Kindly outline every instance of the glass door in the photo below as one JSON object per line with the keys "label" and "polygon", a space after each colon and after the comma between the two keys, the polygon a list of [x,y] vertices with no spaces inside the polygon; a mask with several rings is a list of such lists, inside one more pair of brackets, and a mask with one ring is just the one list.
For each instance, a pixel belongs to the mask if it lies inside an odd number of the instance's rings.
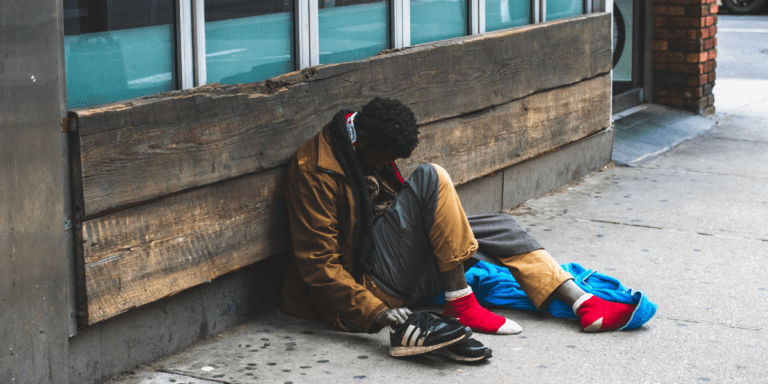
{"label": "glass door", "polygon": [[642,4],[650,0],[613,0],[613,44],[614,48],[613,59],[613,114],[642,103],[644,98],[643,92],[645,83],[643,76],[645,64],[644,56],[650,54],[645,52],[644,29],[644,23],[648,18],[644,13]]}

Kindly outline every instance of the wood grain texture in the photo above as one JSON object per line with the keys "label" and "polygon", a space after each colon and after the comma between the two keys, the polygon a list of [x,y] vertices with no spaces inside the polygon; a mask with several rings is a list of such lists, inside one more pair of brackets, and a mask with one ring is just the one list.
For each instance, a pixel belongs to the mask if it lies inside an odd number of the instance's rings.
{"label": "wood grain texture", "polygon": [[83,223],[84,273],[87,292],[87,321],[89,325],[114,316],[134,308],[174,294],[279,253],[285,250],[287,236],[283,206],[279,190],[284,168],[275,169],[235,179],[194,191],[100,217]]}
{"label": "wood grain texture", "polygon": [[389,52],[361,61],[310,68],[258,83],[229,86],[212,85],[189,91],[180,91],[104,107],[77,111],[80,139],[82,180],[85,218],[91,218],[165,196],[286,164],[298,146],[313,135],[341,108],[357,108],[375,96],[397,98],[412,108],[421,124],[436,122],[502,105],[537,92],[579,82],[611,71],[610,14],[592,14],[517,29],[461,38]]}
{"label": "wood grain texture", "polygon": [[420,143],[409,160],[399,162],[403,172],[408,176],[419,163],[437,163],[447,169],[456,186],[564,146],[602,130],[610,126],[610,115],[611,82],[610,74],[605,74],[582,82],[542,92],[479,112],[425,125],[420,130]]}

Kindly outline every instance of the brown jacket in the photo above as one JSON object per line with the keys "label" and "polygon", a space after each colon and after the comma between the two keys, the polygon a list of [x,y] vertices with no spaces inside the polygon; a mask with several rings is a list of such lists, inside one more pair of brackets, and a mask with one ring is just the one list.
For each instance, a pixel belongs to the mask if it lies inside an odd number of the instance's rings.
{"label": "brown jacket", "polygon": [[354,210],[352,189],[346,180],[342,169],[332,152],[329,128],[325,126],[318,134],[300,147],[288,165],[283,188],[293,248],[293,259],[282,288],[280,308],[286,314],[309,319],[325,319],[338,328],[347,331],[362,331],[371,332],[380,330],[374,321],[377,314],[388,306],[363,285],[367,275],[357,280],[352,276],[353,266],[352,239],[354,219]]}

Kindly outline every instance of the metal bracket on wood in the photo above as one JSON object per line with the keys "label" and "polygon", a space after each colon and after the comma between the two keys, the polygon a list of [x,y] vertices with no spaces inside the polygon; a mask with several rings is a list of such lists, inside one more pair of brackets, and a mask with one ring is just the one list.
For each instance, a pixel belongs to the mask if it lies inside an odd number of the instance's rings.
{"label": "metal bracket on wood", "polygon": [[62,120],[61,124],[62,132],[67,133],[65,132],[76,131],[76,127],[74,123],[74,119],[67,117],[65,117],[60,120]]}
{"label": "metal bracket on wood", "polygon": [[78,215],[68,215],[64,220],[64,229],[65,231],[70,230],[73,228],[81,228],[80,216]]}

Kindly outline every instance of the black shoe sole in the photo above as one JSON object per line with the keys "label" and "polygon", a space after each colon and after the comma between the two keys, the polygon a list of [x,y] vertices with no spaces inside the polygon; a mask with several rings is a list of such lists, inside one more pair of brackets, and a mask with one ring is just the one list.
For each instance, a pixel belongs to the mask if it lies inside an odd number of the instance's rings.
{"label": "black shoe sole", "polygon": [[433,351],[431,353],[436,355],[440,355],[448,358],[455,361],[466,362],[475,362],[484,360],[488,359],[492,357],[492,351],[486,348],[483,354],[484,355],[471,357],[469,356],[462,356],[454,353],[447,348],[444,348],[439,350]]}
{"label": "black shoe sole", "polygon": [[389,354],[394,357],[400,357],[411,356],[428,353],[449,346],[458,342],[468,337],[466,333],[454,339],[438,344],[430,346],[391,346],[390,349]]}

